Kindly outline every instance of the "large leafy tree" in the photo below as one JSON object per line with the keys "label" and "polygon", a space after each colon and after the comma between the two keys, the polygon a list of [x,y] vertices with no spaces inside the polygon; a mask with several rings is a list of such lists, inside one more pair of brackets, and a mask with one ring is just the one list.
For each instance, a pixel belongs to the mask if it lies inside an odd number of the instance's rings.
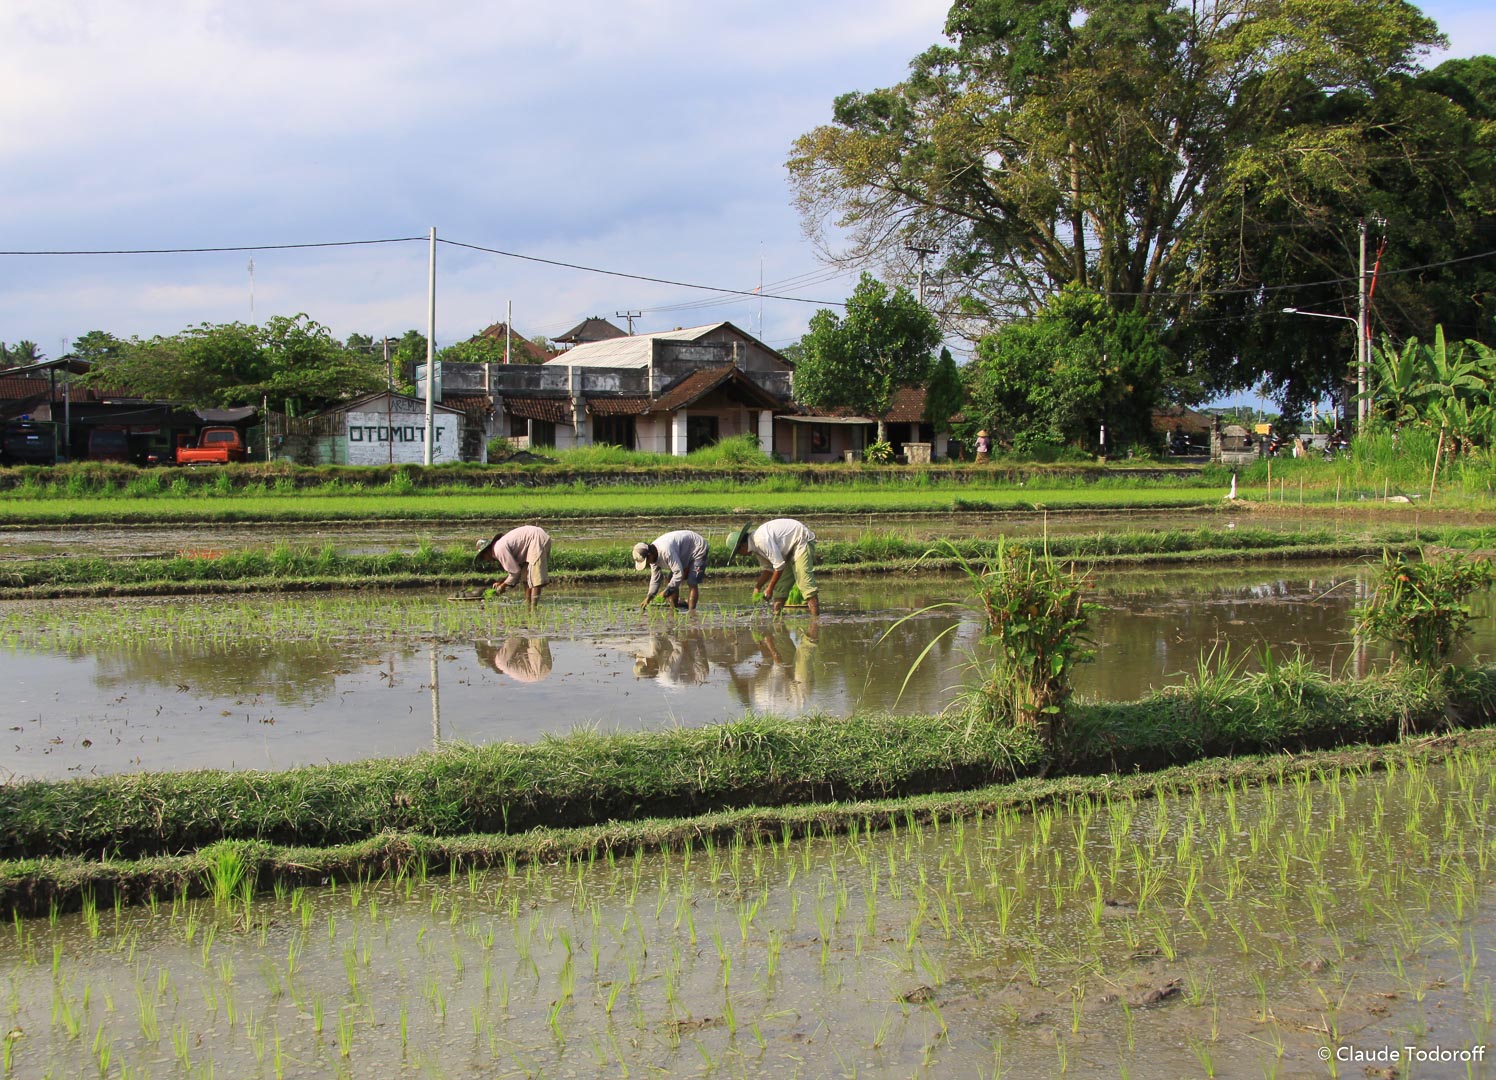
{"label": "large leafy tree", "polygon": [[75,339],[71,351],[75,358],[92,363],[98,363],[120,355],[127,347],[127,343],[107,331],[92,330]]}
{"label": "large leafy tree", "polygon": [[262,327],[243,323],[203,324],[174,335],[131,341],[123,349],[98,357],[87,379],[98,385],[128,390],[138,396],[204,407],[228,407],[268,402],[272,408],[292,412],[311,412],[344,399],[382,388],[386,382],[382,361],[359,350],[348,350],[324,327],[303,315],[270,318]]}
{"label": "large leafy tree", "polygon": [[1152,412],[1162,403],[1161,388],[1169,381],[1172,358],[1153,334],[1146,320],[1135,312],[1117,312],[1096,292],[1072,285],[1061,291],[1037,317],[1012,323],[980,341],[976,356],[967,366],[967,415],[995,428],[1022,451],[1072,444],[1110,449],[1150,440]]}
{"label": "large leafy tree", "polygon": [[[1437,87],[1416,85],[1417,56],[1442,40],[1433,22],[1400,0],[956,0],[945,25],[950,41],[915,58],[907,80],[891,88],[838,97],[832,122],[798,139],[787,164],[806,225],[826,243],[846,241],[833,257],[876,265],[902,261],[910,241],[940,248],[953,309],[982,321],[961,327],[974,338],[995,320],[1037,314],[1057,288],[1076,283],[1098,292],[1113,308],[1145,316],[1209,386],[1250,385],[1266,374],[1282,390],[1313,355],[1293,346],[1333,328],[1283,325],[1281,286],[1318,281],[1353,276],[1356,218],[1372,212],[1383,183],[1424,205],[1440,199],[1478,218],[1468,203],[1473,134],[1448,144],[1429,136],[1468,117]],[[1272,371],[1239,348],[1248,323],[1273,339]]]}
{"label": "large leafy tree", "polygon": [[795,398],[811,408],[849,408],[862,415],[877,417],[879,442],[886,440],[886,414],[897,389],[922,383],[930,372],[933,353],[941,338],[937,319],[903,287],[891,289],[868,274],[863,274],[841,317],[829,309],[820,309],[813,315],[803,338],[794,376]]}
{"label": "large leafy tree", "polygon": [[928,379],[924,420],[933,428],[936,434],[948,434],[951,429],[951,418],[960,411],[965,401],[965,390],[959,369],[948,349],[942,346],[938,359]]}

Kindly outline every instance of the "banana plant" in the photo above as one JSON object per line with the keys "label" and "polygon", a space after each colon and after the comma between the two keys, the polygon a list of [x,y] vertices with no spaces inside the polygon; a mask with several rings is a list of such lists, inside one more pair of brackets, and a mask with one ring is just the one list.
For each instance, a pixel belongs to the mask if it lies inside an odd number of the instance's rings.
{"label": "banana plant", "polygon": [[1477,360],[1469,355],[1464,342],[1447,348],[1442,325],[1436,326],[1434,343],[1426,349],[1425,395],[1435,401],[1452,399],[1481,400],[1486,396],[1487,384]]}
{"label": "banana plant", "polygon": [[1384,338],[1382,345],[1373,349],[1371,370],[1373,386],[1365,395],[1375,403],[1376,411],[1388,421],[1398,425],[1418,419],[1420,403],[1425,395],[1426,350],[1416,338],[1410,338],[1399,351],[1390,339]]}

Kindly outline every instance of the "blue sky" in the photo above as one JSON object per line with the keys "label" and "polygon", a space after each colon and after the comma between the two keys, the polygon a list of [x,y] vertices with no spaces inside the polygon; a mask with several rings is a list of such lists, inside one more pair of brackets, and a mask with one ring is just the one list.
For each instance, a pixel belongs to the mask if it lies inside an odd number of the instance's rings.
{"label": "blue sky", "polygon": [[[385,0],[5,0],[0,10],[0,251],[196,248],[424,237],[433,226],[442,240],[680,282],[793,295],[811,303],[742,298],[568,269],[445,245],[437,251],[437,342],[450,345],[512,312],[517,330],[555,336],[587,316],[641,311],[634,327],[649,331],[730,319],[777,347],[796,341],[817,304],[845,298],[856,277],[827,270],[802,234],[782,165],[794,137],[827,120],[835,94],[898,82],[912,56],[938,39],[948,4],[932,0],[768,0],[703,4],[696,0],[546,4],[452,2],[422,7]],[[33,340],[51,357],[92,328],[143,337],[196,325],[306,312],[341,337],[355,331],[379,336],[427,326],[427,245],[418,242],[341,248],[166,255],[0,256],[0,341]],[[1496,52],[1489,2],[1446,0],[1422,5],[1451,39],[1450,57]]]}

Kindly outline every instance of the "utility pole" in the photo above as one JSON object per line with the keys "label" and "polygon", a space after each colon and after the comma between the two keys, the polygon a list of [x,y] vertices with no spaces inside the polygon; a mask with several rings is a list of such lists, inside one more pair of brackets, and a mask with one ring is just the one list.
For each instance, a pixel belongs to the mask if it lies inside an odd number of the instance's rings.
{"label": "utility pole", "polygon": [[906,244],[906,250],[917,255],[918,259],[918,300],[922,307],[925,303],[925,261],[927,256],[937,253],[938,249],[920,246],[915,244]]}
{"label": "utility pole", "polygon": [[251,321],[253,321],[254,309],[254,262],[251,257],[248,262],[249,288],[249,306]]}
{"label": "utility pole", "polygon": [[512,356],[511,352],[512,342],[512,301],[506,301],[506,315],[505,328],[506,332],[505,343],[504,362],[506,365],[512,363]]}
{"label": "utility pole", "polygon": [[1367,267],[1367,220],[1363,217],[1359,222],[1358,316],[1357,321],[1357,419],[1356,430],[1358,434],[1364,433],[1370,410],[1370,401],[1366,398],[1369,355],[1368,296]]}
{"label": "utility pole", "polygon": [[615,312],[615,317],[623,318],[627,320],[628,328],[628,335],[633,337],[633,320],[638,317],[642,317],[642,312],[629,312]]}
{"label": "utility pole", "polygon": [[435,328],[436,250],[436,231],[434,226],[430,228],[429,251],[428,302],[428,320],[425,413],[424,466],[430,466],[433,462],[433,426],[434,418],[433,401],[436,390],[435,354],[434,343]]}

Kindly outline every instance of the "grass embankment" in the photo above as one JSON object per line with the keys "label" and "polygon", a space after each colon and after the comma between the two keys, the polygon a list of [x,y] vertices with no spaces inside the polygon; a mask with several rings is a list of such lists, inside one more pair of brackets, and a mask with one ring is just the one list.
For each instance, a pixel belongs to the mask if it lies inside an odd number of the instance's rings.
{"label": "grass embankment", "polygon": [[[329,544],[319,548],[298,548],[282,544],[267,551],[195,552],[166,557],[116,558],[89,557],[13,560],[0,567],[0,598],[213,593],[344,588],[434,586],[468,588],[486,586],[493,578],[492,570],[474,570],[468,548],[422,545],[410,552],[347,555]],[[1093,565],[1206,563],[1258,558],[1330,559],[1376,554],[1384,549],[1411,550],[1423,542],[1468,549],[1496,544],[1496,527],[1421,527],[1346,531],[1327,529],[1293,532],[1246,528],[1114,532],[1008,541],[1008,547],[1046,548],[1055,557]],[[855,541],[818,543],[818,565],[822,570],[905,571],[917,566],[934,570],[984,562],[995,553],[999,539],[960,538],[936,544],[871,533]],[[555,549],[551,571],[560,580],[636,579],[628,544],[609,549]],[[755,566],[722,567],[718,558],[714,574],[756,574]]]}
{"label": "grass embankment", "polygon": [[369,492],[197,495],[143,499],[118,494],[49,499],[0,498],[0,522],[14,525],[356,522],[369,520],[518,522],[531,520],[550,521],[590,517],[682,517],[746,513],[757,517],[849,513],[930,513],[1102,508],[1163,509],[1211,506],[1219,502],[1224,489],[1149,487],[1100,487],[1044,488],[967,486],[956,488],[935,485],[807,487],[783,482],[740,485],[638,485],[602,489],[573,485],[541,489],[407,493]]}
{"label": "grass embankment", "polygon": [[[1453,693],[1438,681],[1405,672],[1338,684],[1289,666],[1254,679],[1207,679],[1133,703],[1075,708],[1070,743],[1085,750],[1071,761],[1052,761],[1029,730],[972,724],[957,716],[780,719],[755,717],[709,728],[609,735],[586,733],[534,743],[445,748],[406,759],[302,768],[279,773],[209,771],[11,784],[0,790],[0,905],[28,914],[80,904],[83,896],[132,898],[208,889],[217,845],[238,844],[258,883],[370,878],[419,860],[428,868],[490,865],[512,859],[678,844],[733,831],[796,833],[918,814],[1027,803],[1117,789],[1199,784],[1220,776],[1269,775],[1317,767],[1310,750],[1389,741],[1400,734],[1496,721],[1496,667],[1468,673]],[[1392,747],[1356,752],[1360,761],[1422,752]],[[1202,758],[1219,753],[1276,755],[1254,761]],[[1468,737],[1496,750],[1496,732]],[[1172,766],[1150,777],[1135,769]],[[1326,759],[1335,768],[1347,760],[1339,752]]]}

